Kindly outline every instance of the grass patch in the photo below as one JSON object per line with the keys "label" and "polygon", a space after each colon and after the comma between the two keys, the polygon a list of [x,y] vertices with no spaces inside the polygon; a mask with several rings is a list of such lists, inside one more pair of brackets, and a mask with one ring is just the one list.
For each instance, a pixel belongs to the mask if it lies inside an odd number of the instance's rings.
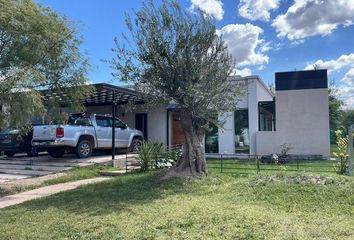
{"label": "grass patch", "polygon": [[66,174],[62,176],[44,181],[42,185],[43,186],[51,185],[68,182],[86,179],[92,178],[100,176],[100,171],[107,170],[117,170],[117,168],[114,168],[110,166],[96,164],[94,165],[87,166],[81,167],[75,167],[66,172]]}
{"label": "grass patch", "polygon": [[[290,160],[289,162],[282,164],[268,163],[262,162],[260,159],[259,164],[259,174],[270,174],[278,172],[298,172],[317,173],[333,175],[336,175],[336,170],[334,166],[339,162],[335,160]],[[210,171],[215,172],[231,173],[248,174],[257,174],[257,163],[255,159],[226,159],[214,158],[207,159]]]}
{"label": "grass patch", "polygon": [[0,187],[0,197],[4,196],[18,193],[34,189],[41,187],[46,186],[80,180],[92,178],[100,176],[100,171],[107,170],[118,170],[110,166],[96,164],[94,165],[79,167],[75,167],[65,172],[65,175],[58,176],[58,177],[46,180],[38,183],[39,184],[21,185],[17,185],[4,187]]}
{"label": "grass patch", "polygon": [[330,153],[332,157],[334,157],[333,153],[337,151],[338,151],[338,146],[335,144],[331,144],[330,147]]}
{"label": "grass patch", "polygon": [[[335,176],[331,177],[288,174],[283,174],[242,177],[238,175],[211,173],[208,177],[189,179],[176,178],[161,182],[159,172],[151,172],[144,174],[130,174],[92,185],[84,186],[74,190],[54,195],[48,198],[32,201],[16,206],[0,210],[0,239],[354,239],[354,178]],[[312,177],[320,180],[312,181]]]}

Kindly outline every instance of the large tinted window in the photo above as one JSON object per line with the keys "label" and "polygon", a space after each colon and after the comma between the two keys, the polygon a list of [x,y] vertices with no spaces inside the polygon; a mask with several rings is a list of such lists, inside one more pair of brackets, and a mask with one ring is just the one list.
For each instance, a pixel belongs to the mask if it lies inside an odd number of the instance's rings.
{"label": "large tinted window", "polygon": [[205,152],[208,153],[217,153],[219,152],[218,143],[218,127],[213,124],[211,124],[210,129],[211,130],[207,132],[205,138]]}
{"label": "large tinted window", "polygon": [[249,124],[248,113],[248,109],[242,109],[244,110],[239,110],[235,111],[234,116],[234,121],[235,127],[234,125],[235,133],[235,152],[238,153],[249,153]]}

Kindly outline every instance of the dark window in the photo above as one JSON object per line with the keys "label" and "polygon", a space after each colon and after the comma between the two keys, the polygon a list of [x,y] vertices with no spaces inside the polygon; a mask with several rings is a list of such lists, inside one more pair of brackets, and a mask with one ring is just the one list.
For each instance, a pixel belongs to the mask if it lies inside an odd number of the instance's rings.
{"label": "dark window", "polygon": [[258,103],[259,119],[259,125],[258,130],[261,131],[275,131],[275,102],[273,101],[264,101]]}
{"label": "dark window", "polygon": [[135,128],[143,132],[144,139],[147,140],[147,114],[145,113],[137,113],[135,119]]}
{"label": "dark window", "polygon": [[210,129],[211,130],[207,132],[205,138],[205,152],[208,153],[217,153],[219,152],[218,137],[218,127],[213,124],[211,124]]}
{"label": "dark window", "polygon": [[125,123],[120,120],[121,119],[115,118],[115,126],[116,128],[120,128],[124,129],[126,127]]}
{"label": "dark window", "polygon": [[96,122],[98,126],[103,127],[112,127],[112,119],[110,117],[100,116],[96,116]]}
{"label": "dark window", "polygon": [[264,110],[261,110],[260,113],[260,122],[259,127],[260,127],[259,131],[271,131],[273,130],[272,125],[273,127],[273,115],[270,113]]}
{"label": "dark window", "polygon": [[235,153],[249,153],[249,143],[250,145],[249,136],[249,126],[248,109],[242,109],[244,110],[239,110],[235,111],[234,115],[234,119],[235,141]]}
{"label": "dark window", "polygon": [[82,117],[70,117],[68,121],[68,124],[71,125],[75,125],[88,126],[92,125],[91,122],[91,121],[88,117],[84,117],[80,116]]}

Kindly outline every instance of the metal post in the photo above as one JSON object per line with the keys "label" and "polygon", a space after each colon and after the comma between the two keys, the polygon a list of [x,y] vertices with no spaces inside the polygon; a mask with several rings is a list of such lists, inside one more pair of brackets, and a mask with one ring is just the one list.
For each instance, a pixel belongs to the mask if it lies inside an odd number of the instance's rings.
{"label": "metal post", "polygon": [[221,173],[223,173],[223,157],[222,153],[220,157],[221,161]]}
{"label": "metal post", "polygon": [[128,171],[128,153],[126,153],[126,163],[125,161],[126,174]]}
{"label": "metal post", "polygon": [[257,174],[261,173],[260,172],[260,165],[258,155],[256,155],[256,162]]}
{"label": "metal post", "polygon": [[115,158],[115,114],[116,107],[115,100],[115,92],[116,91],[112,90],[112,161],[113,167],[116,167]]}
{"label": "metal post", "polygon": [[353,150],[353,133],[354,125],[350,125],[352,126],[349,126],[348,133],[348,145],[349,161],[349,175],[352,176],[353,176],[353,153],[354,155]]}

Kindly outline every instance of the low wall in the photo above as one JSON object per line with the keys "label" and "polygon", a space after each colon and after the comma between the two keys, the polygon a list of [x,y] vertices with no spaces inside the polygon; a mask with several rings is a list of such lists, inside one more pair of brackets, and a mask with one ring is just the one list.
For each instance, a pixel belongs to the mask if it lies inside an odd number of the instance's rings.
{"label": "low wall", "polygon": [[289,154],[304,155],[321,155],[327,159],[330,155],[327,138],[310,134],[297,134],[290,135],[285,133],[279,132],[256,132],[256,155],[266,155],[275,153],[278,154],[281,152],[281,145],[285,143],[292,144],[294,148],[288,152]]}

